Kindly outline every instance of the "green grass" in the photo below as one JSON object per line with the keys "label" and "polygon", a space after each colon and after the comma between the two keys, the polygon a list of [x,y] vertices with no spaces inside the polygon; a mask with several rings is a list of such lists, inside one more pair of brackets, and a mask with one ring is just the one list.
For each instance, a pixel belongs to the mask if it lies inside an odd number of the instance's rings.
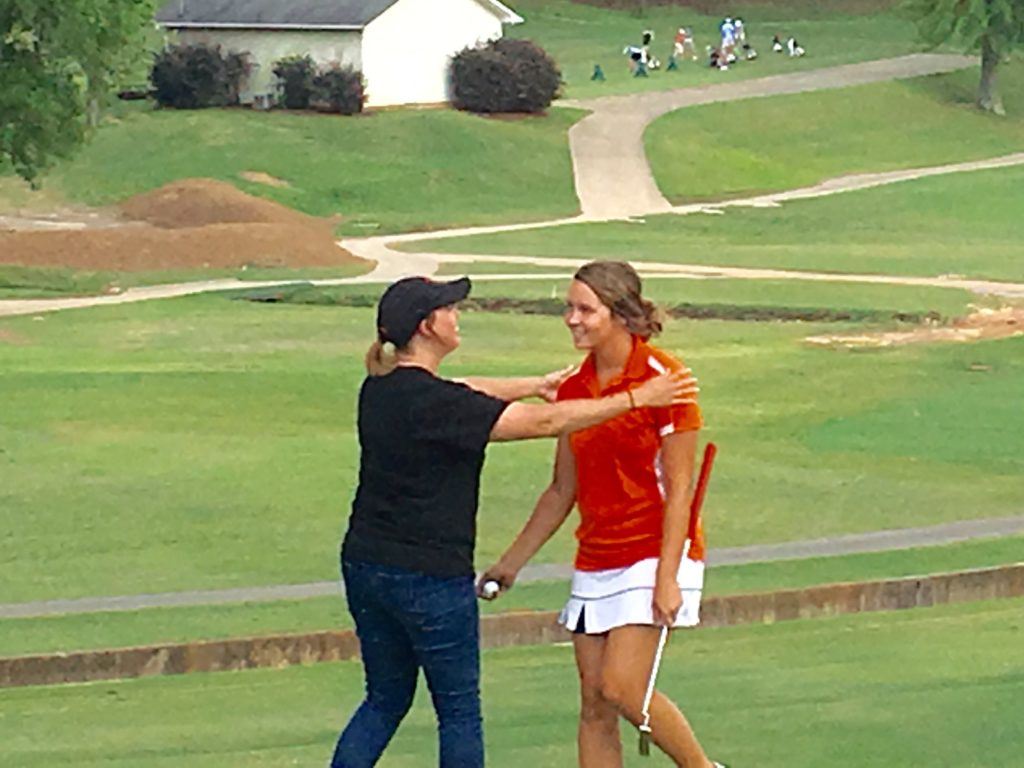
{"label": "green grass", "polygon": [[[251,305],[211,296],[0,321],[0,400],[5,404],[0,435],[0,580],[7,601],[305,582],[335,578],[336,552],[356,474],[357,452],[351,426],[363,352],[373,326],[372,310]],[[1024,469],[1019,406],[1024,393],[1024,339],[964,346],[933,346],[861,353],[812,349],[801,341],[824,327],[811,323],[679,322],[670,325],[663,346],[683,353],[701,378],[709,433],[723,447],[708,516],[714,542],[721,546],[789,540],[969,518],[1019,514],[1024,497],[1019,480]],[[466,313],[462,319],[466,342],[445,372],[508,375],[551,370],[577,359],[557,318]],[[553,449],[549,440],[491,447],[483,484],[479,560],[486,563],[504,548],[528,513],[547,475]],[[573,546],[569,524],[540,555],[540,561],[568,562]],[[829,332],[855,327],[829,323]]]}
{"label": "green grass", "polygon": [[[581,113],[563,108],[542,117],[508,120],[483,118],[448,110],[394,110],[352,118],[215,109],[187,112],[171,110],[132,110],[103,128],[72,160],[59,164],[43,181],[66,200],[93,206],[106,206],[181,178],[210,177],[233,183],[241,189],[314,215],[343,217],[342,232],[365,235],[387,232],[567,216],[577,212],[566,133]],[[292,185],[288,188],[276,188],[244,181],[241,172],[263,171]]]}
{"label": "green grass", "polygon": [[[309,632],[353,626],[340,596],[301,600],[188,607],[147,609],[131,612],[104,612],[47,617],[0,620],[0,657],[166,643]],[[715,567],[708,571],[705,595],[721,595],[793,589],[821,584],[893,578],[996,566],[1018,562],[1024,557],[1024,537],[1009,537],[898,551]],[[566,581],[520,584],[497,601],[480,603],[484,613],[530,610],[559,610],[567,597]]]}
{"label": "green grass", "polygon": [[1024,199],[1024,166],[941,176],[809,200],[784,203],[780,209],[727,209],[724,215],[649,216],[644,224],[620,222],[572,225],[496,235],[486,235],[418,243],[417,248],[437,252],[530,255],[587,259],[621,259],[715,266],[770,268],[929,277],[949,274],[1024,282],[1024,262],[1020,258],[1020,243],[1024,241],[1024,218],[1019,215]]}
{"label": "green grass", "polygon": [[281,280],[334,279],[365,274],[373,268],[373,262],[358,262],[331,267],[294,269],[266,268],[215,269],[135,272],[85,271],[66,268],[47,268],[0,265],[0,298],[44,298],[104,294],[116,290],[142,286],[222,279],[234,279],[248,281]]}
{"label": "green grass", "polygon": [[[117,106],[94,138],[73,160],[62,162],[44,179],[46,192],[34,195],[8,175],[0,179],[0,207],[42,209],[61,203],[105,206],[181,178],[213,177],[314,215],[342,215],[344,234],[358,235],[571,216],[578,210],[565,132],[582,113],[561,107],[540,118],[492,121],[447,110],[391,110],[348,119],[310,115],[252,113],[246,110],[154,111],[131,104]],[[645,80],[631,78],[620,50],[646,27],[657,31],[656,50],[663,58],[680,22],[696,27],[700,49],[715,33],[717,18],[665,7],[652,8],[643,16],[557,0],[525,0],[516,7],[528,21],[507,31],[512,35],[534,39],[556,56],[566,81],[566,96],[576,98],[683,87],[797,71],[902,54],[917,48],[912,25],[883,10],[892,3],[846,3],[823,11],[807,1],[734,8],[746,16],[751,37],[763,53],[761,59],[723,74],[688,62],[677,72],[655,73]],[[767,42],[776,31],[794,34],[806,41],[811,55],[796,62],[767,53]],[[281,190],[241,180],[240,173],[257,170],[284,180],[292,187]],[[602,63],[609,80],[602,84],[588,81],[595,63]]]}
{"label": "green grass", "polygon": [[[742,3],[730,5],[728,12],[745,20],[749,40],[761,55],[757,61],[740,63],[724,73],[706,67],[705,45],[719,43],[718,25],[722,14],[702,15],[693,9],[669,5],[652,5],[642,15],[626,10],[609,10],[561,0],[522,0],[513,6],[527,21],[522,26],[506,28],[506,35],[531,39],[546,49],[559,64],[565,81],[565,96],[574,99],[703,85],[778,74],[901,55],[920,49],[913,24],[887,10],[893,3],[814,3],[810,2]],[[622,50],[627,44],[639,44],[642,30],[650,29],[656,32],[652,52],[667,65],[676,31],[681,24],[694,28],[699,62],[681,62],[679,71],[655,71],[646,79],[632,77]],[[770,52],[770,42],[775,33],[797,36],[809,52],[805,58],[793,60]],[[596,63],[601,65],[607,79],[604,83],[590,81]]]}
{"label": "green grass", "polygon": [[646,151],[659,187],[668,199],[678,204],[698,200],[719,200],[813,185],[825,179],[860,172],[877,172],[987,158],[1020,151],[1024,145],[1024,61],[1003,68],[1000,79],[1009,116],[1005,118],[984,114],[972,106],[978,75],[974,69],[938,76],[837,90],[718,104],[676,111],[652,123],[645,136]]}
{"label": "green grass", "polygon": [[[739,767],[757,765],[766,768],[950,766],[1017,766],[1024,733],[1018,705],[1024,690],[1024,669],[1019,652],[1024,601],[1015,600],[751,627],[736,627],[679,634],[667,650],[659,686],[681,704],[711,756]],[[355,662],[283,670],[201,675],[6,691],[0,703],[0,730],[7,764],[28,768],[69,763],[82,766],[152,766],[156,768],[265,768],[322,764],[361,694],[362,671]],[[558,768],[574,763],[577,688],[571,648],[548,647],[493,650],[484,654],[482,686],[489,765]],[[382,768],[421,767],[436,759],[434,718],[422,687],[416,702],[381,763]],[[624,727],[626,766],[667,764],[660,754],[645,761],[636,755],[634,729]]]}

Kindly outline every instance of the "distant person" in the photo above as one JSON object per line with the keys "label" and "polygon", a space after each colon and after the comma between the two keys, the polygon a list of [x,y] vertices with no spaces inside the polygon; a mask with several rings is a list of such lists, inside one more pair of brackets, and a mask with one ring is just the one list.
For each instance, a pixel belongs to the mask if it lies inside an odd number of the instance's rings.
{"label": "distant person", "polygon": [[688,57],[694,61],[698,58],[696,53],[694,39],[692,31],[688,28],[684,27],[680,27],[675,37],[674,44],[674,56],[678,59]]}
{"label": "distant person", "polygon": [[772,50],[776,53],[780,53],[784,52],[785,48],[784,44],[779,34],[775,34],[773,38],[772,45]]}
{"label": "distant person", "polygon": [[628,45],[623,50],[623,54],[627,56],[629,61],[630,71],[635,74],[642,68],[646,68],[647,59],[647,55],[645,51],[642,47],[634,45]]}
{"label": "distant person", "polygon": [[643,63],[649,70],[655,70],[660,68],[660,60],[651,54],[650,47],[654,39],[654,32],[650,30],[643,30],[641,37],[641,47],[643,54]]}
{"label": "distant person", "polygon": [[749,61],[753,60],[757,58],[757,52],[748,41],[744,23],[741,18],[737,18],[734,22],[736,41],[743,53],[744,58]]}
{"label": "distant person", "polygon": [[480,701],[479,615],[474,578],[474,556],[480,476],[488,443],[559,435],[584,429],[633,410],[693,403],[695,381],[684,372],[667,374],[599,399],[579,399],[544,405],[513,402],[533,395],[552,399],[567,372],[542,377],[453,381],[439,376],[440,363],[460,345],[457,304],[469,295],[470,280],[435,282],[419,276],[396,281],[384,293],[377,307],[377,337],[366,356],[367,375],[359,392],[357,426],[360,451],[359,480],[340,556],[346,597],[361,645],[366,694],[337,741],[331,768],[364,768],[376,764],[411,706],[422,668],[436,713],[441,768],[481,768],[485,762]]}
{"label": "distant person", "polygon": [[736,29],[734,21],[731,17],[726,17],[720,25],[721,43],[720,48],[722,53],[725,57],[727,65],[737,60],[735,56],[736,36]]}
{"label": "distant person", "polygon": [[805,50],[794,37],[790,37],[787,41],[787,49],[790,57],[801,57],[805,55]]}

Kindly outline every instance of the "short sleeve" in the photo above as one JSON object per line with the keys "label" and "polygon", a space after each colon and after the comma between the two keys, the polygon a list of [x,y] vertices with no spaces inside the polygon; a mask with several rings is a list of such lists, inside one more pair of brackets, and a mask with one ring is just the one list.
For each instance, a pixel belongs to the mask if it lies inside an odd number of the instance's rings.
{"label": "short sleeve", "polygon": [[[661,438],[677,432],[695,431],[701,429],[704,425],[701,407],[697,404],[693,403],[658,409],[655,414],[655,420]],[[660,362],[665,368],[674,371],[684,366],[682,361],[664,354]]]}
{"label": "short sleeve", "polygon": [[424,397],[415,410],[417,429],[422,439],[458,450],[475,453],[483,451],[490,438],[491,431],[509,403],[478,391],[466,385],[438,378],[430,392]]}
{"label": "short sleeve", "polygon": [[657,409],[655,418],[659,433],[662,438],[678,432],[695,431],[701,429],[704,424],[701,410],[698,404],[686,404]]}

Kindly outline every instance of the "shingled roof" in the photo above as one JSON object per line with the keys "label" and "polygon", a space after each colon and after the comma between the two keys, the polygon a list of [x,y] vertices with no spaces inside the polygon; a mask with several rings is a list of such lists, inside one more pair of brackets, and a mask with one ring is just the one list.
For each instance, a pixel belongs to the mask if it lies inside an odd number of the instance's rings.
{"label": "shingled roof", "polygon": [[[156,14],[157,23],[170,28],[254,28],[287,29],[361,29],[400,0],[168,0]],[[505,23],[519,23],[521,18],[497,0],[476,0],[490,9]]]}

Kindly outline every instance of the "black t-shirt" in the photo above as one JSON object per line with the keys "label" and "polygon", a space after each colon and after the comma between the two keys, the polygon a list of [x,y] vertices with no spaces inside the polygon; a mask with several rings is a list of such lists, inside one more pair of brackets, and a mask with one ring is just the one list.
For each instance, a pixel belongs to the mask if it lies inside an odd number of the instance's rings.
{"label": "black t-shirt", "polygon": [[436,377],[421,367],[400,367],[388,375],[366,378],[359,393],[358,432],[361,451],[359,482],[342,551],[344,559],[387,565],[444,577],[472,575],[480,476],[490,432],[508,403],[461,384]]}

